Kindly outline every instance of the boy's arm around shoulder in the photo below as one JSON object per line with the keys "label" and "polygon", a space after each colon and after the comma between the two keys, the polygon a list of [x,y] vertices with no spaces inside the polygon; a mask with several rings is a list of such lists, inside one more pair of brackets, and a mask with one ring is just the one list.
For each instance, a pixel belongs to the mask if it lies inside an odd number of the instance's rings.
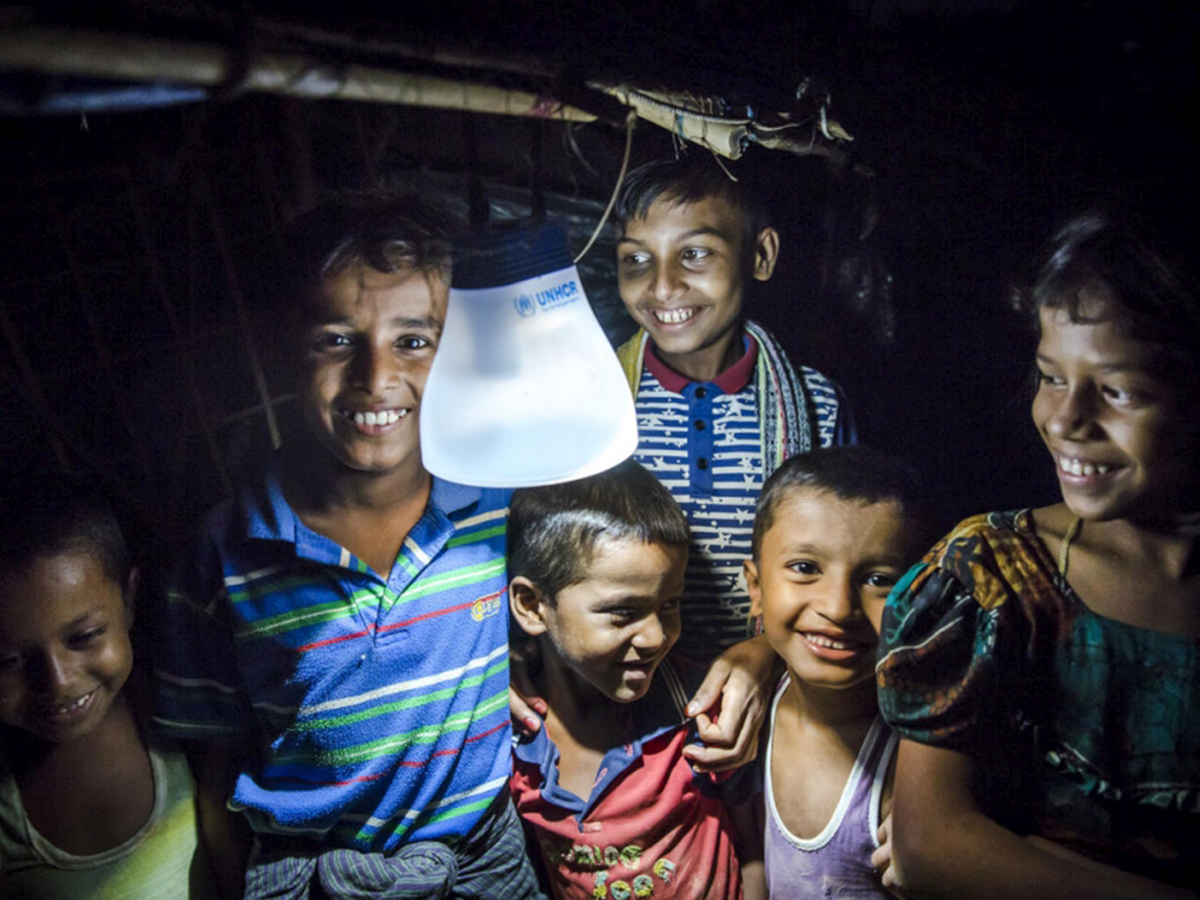
{"label": "boy's arm around shoulder", "polygon": [[736,768],[754,759],[757,754],[759,732],[766,713],[771,691],[782,670],[782,665],[763,634],[733,645],[716,659],[687,707],[687,714],[696,719],[699,735],[705,746],[689,745],[684,753],[696,769],[714,772]]}
{"label": "boy's arm around shoulder", "polygon": [[902,740],[898,753],[891,837],[891,865],[884,875],[884,886],[912,897],[994,900],[1186,900],[1197,895],[1054,849],[1048,842],[1020,837],[991,820],[977,806],[972,793],[974,765],[970,758],[959,752]]}

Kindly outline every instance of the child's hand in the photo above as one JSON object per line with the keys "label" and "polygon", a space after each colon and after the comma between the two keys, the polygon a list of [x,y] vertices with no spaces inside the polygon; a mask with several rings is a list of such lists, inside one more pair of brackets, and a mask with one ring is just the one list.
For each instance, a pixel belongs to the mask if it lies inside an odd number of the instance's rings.
{"label": "child's hand", "polygon": [[771,688],[775,680],[776,657],[763,635],[736,644],[715,660],[700,687],[687,707],[687,714],[696,719],[699,736],[706,746],[688,745],[683,752],[697,771],[716,772],[739,767],[756,758],[760,726],[765,716]]}
{"label": "child's hand", "polygon": [[892,825],[891,804],[888,800],[880,810],[884,817],[877,832],[877,840],[880,846],[871,854],[870,861],[880,877],[882,886],[891,893],[898,897],[905,897],[896,878],[896,873],[892,864]]}
{"label": "child's hand", "polygon": [[546,713],[547,708],[544,700],[538,696],[529,672],[540,662],[536,640],[513,642],[510,646],[510,713],[515,731],[522,736],[531,737],[539,731],[542,725],[542,718]]}

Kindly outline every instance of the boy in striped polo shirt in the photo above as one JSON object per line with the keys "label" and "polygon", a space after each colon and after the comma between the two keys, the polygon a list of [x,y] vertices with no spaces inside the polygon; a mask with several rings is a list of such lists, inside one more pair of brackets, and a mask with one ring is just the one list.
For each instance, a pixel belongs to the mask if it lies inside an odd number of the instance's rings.
{"label": "boy in striped polo shirt", "polygon": [[623,230],[617,246],[619,290],[627,310],[641,328],[618,352],[635,396],[639,430],[637,458],[669,488],[688,518],[692,538],[687,573],[685,624],[678,648],[695,659],[709,659],[748,635],[750,601],[741,575],[743,560],[750,556],[755,501],[766,477],[786,458],[816,447],[855,442],[853,424],[838,386],[813,368],[793,369],[783,349],[765,329],[743,317],[744,302],[753,282],[770,279],[778,256],[779,238],[762,203],[709,159],[685,158],[651,162],[628,174],[617,211]]}
{"label": "boy in striped polo shirt", "polygon": [[206,517],[201,549],[170,590],[164,614],[157,720],[176,735],[196,741],[203,829],[228,894],[241,897],[246,852],[245,897],[308,897],[310,888],[329,896],[522,898],[539,896],[506,785],[510,771],[505,549],[508,492],[461,486],[432,477],[422,466],[417,423],[425,380],[441,334],[448,294],[449,254],[440,224],[416,200],[381,207],[334,203],[305,217],[293,237],[278,298],[298,393],[292,427],[266,475]]}

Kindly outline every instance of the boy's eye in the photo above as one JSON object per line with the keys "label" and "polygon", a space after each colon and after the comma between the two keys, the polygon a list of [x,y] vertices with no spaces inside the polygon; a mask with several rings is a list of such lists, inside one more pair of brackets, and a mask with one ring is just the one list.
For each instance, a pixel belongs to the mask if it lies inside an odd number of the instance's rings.
{"label": "boy's eye", "polygon": [[318,335],[313,339],[312,344],[313,348],[318,351],[323,351],[336,349],[348,346],[352,343],[347,335],[331,332],[327,332]]}
{"label": "boy's eye", "polygon": [[699,261],[704,259],[711,255],[710,249],[699,247],[688,247],[683,252],[683,258],[687,261]]}
{"label": "boy's eye", "polygon": [[650,260],[650,254],[643,252],[633,252],[623,255],[619,260],[620,265],[624,267],[638,267],[646,265]]}
{"label": "boy's eye", "polygon": [[421,336],[415,335],[408,335],[397,340],[396,344],[398,348],[411,351],[425,348],[431,345],[431,341]]}
{"label": "boy's eye", "polygon": [[100,626],[98,627],[89,629],[71,636],[68,643],[72,647],[83,647],[89,645],[97,640],[105,634],[107,630],[107,626]]}
{"label": "boy's eye", "polygon": [[1036,375],[1039,386],[1043,385],[1050,386],[1058,386],[1066,383],[1062,377],[1038,369]]}
{"label": "boy's eye", "polygon": [[897,579],[888,573],[877,572],[869,574],[866,580],[866,584],[871,587],[890,590],[896,583]]}
{"label": "boy's eye", "polygon": [[787,567],[797,574],[809,576],[815,575],[819,573],[819,568],[815,562],[804,560],[790,562]]}
{"label": "boy's eye", "polygon": [[1161,394],[1154,383],[1140,378],[1136,383],[1116,384],[1109,383],[1101,387],[1102,394],[1111,402],[1119,405],[1140,406],[1154,403],[1160,398]]}

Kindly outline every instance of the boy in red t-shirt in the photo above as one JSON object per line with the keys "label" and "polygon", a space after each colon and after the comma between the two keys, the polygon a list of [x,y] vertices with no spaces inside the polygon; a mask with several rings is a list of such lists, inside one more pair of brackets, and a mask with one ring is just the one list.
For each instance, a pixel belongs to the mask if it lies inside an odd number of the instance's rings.
{"label": "boy in red t-shirt", "polygon": [[544,728],[515,746],[512,787],[519,814],[536,837],[547,879],[555,898],[740,898],[765,897],[757,825],[749,805],[728,806],[729,783],[718,786],[710,775],[696,773],[681,752],[697,735],[683,713],[690,686],[681,681],[681,667],[665,658],[680,635],[680,606],[688,544],[687,520],[664,486],[632,460],[599,475],[567,484],[516,491],[512,502],[509,526],[510,607],[517,624],[540,644],[540,670],[531,674],[547,706]]}

